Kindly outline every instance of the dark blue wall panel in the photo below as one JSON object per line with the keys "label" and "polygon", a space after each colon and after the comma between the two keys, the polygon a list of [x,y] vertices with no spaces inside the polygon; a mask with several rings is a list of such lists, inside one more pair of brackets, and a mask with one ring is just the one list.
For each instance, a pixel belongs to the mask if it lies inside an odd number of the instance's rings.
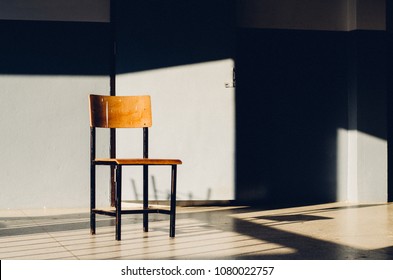
{"label": "dark blue wall panel", "polygon": [[7,74],[42,74],[55,75],[59,74],[72,75],[109,75],[111,67],[112,52],[110,32],[110,26],[106,23],[64,22],[40,21],[10,21],[4,20],[0,22],[0,73]]}
{"label": "dark blue wall panel", "polygon": [[232,58],[234,54],[235,39],[234,18],[235,13],[233,0],[169,0],[165,1],[147,0],[142,1],[128,0],[117,0],[116,4],[117,48],[118,53],[117,66],[117,73],[126,73],[182,65]]}
{"label": "dark blue wall panel", "polygon": [[[369,31],[341,32],[285,30],[238,29],[236,62],[237,82],[236,95],[237,133],[236,160],[237,172],[236,193],[239,200],[254,201],[262,205],[299,204],[331,202],[337,200],[337,129],[348,129],[348,93],[352,90],[356,90],[365,105],[372,106],[371,102],[380,102],[367,92],[385,90],[385,33]],[[386,139],[385,119],[373,118],[373,111],[365,114],[367,118],[359,117],[359,129],[376,137]],[[353,74],[358,79],[352,84]]]}

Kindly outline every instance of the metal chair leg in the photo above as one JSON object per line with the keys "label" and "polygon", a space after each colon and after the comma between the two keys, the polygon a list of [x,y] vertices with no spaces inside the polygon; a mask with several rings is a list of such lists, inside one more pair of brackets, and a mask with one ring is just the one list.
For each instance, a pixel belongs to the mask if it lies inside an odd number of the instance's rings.
{"label": "metal chair leg", "polygon": [[121,218],[122,210],[121,206],[122,194],[122,189],[121,191],[122,186],[121,182],[122,180],[122,166],[116,166],[116,177],[115,175],[116,181],[116,240],[121,240]]}
{"label": "metal chair leg", "polygon": [[[148,167],[149,166],[145,165],[143,167],[143,209],[146,210],[148,209],[149,202],[148,201]],[[147,212],[143,212],[143,228],[144,232],[148,232],[148,212],[146,211]]]}
{"label": "metal chair leg", "polygon": [[171,192],[170,211],[170,234],[169,232],[170,237],[175,237],[175,228],[176,208],[176,189],[177,169],[177,165],[172,165],[171,180]]}
{"label": "metal chair leg", "polygon": [[95,234],[96,232],[96,215],[94,211],[96,207],[96,167],[94,163],[93,162],[95,158],[96,133],[95,127],[91,127],[90,130],[90,230],[91,234]]}
{"label": "metal chair leg", "polygon": [[90,188],[90,231],[93,236],[96,232],[96,215],[94,211],[93,210],[95,209],[96,205],[96,200],[95,196],[96,196],[95,176],[95,166],[93,165],[91,165],[91,169]]}

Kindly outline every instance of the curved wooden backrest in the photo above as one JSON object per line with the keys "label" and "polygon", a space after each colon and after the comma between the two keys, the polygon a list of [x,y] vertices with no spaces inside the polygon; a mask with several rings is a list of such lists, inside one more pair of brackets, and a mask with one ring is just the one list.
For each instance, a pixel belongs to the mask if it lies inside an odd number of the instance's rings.
{"label": "curved wooden backrest", "polygon": [[135,128],[152,127],[152,122],[151,105],[150,96],[113,96],[91,95],[89,97],[90,113],[90,127],[115,128]]}

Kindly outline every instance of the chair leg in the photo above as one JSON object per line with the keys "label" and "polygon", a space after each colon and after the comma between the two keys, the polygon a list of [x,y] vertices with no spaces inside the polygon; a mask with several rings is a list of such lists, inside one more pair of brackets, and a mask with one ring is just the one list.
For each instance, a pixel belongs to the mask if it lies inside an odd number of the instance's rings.
{"label": "chair leg", "polygon": [[[143,167],[143,209],[146,210],[148,209],[149,202],[148,201],[148,167],[149,166],[145,165]],[[144,232],[148,232],[148,212],[144,212],[143,215],[143,228]]]}
{"label": "chair leg", "polygon": [[95,165],[91,164],[91,168],[90,173],[91,171],[90,178],[90,231],[93,236],[96,232],[96,215],[94,211],[93,210],[95,209],[96,205],[96,200],[95,196],[96,196],[95,175]]}
{"label": "chair leg", "polygon": [[176,209],[176,189],[177,169],[177,165],[172,165],[171,180],[171,192],[170,211],[170,234],[169,232],[170,237],[175,237],[175,229]]}
{"label": "chair leg", "polygon": [[122,178],[122,166],[116,166],[116,177],[115,175],[116,183],[116,231],[116,240],[121,240],[121,217],[122,211],[121,204],[122,196],[122,192],[121,188],[122,188],[121,184]]}

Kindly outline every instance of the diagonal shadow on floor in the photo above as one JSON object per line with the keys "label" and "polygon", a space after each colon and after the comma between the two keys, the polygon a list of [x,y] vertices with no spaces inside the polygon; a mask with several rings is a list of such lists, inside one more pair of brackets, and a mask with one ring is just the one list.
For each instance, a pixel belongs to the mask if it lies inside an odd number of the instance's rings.
{"label": "diagonal shadow on floor", "polygon": [[[221,212],[221,217],[214,217],[218,213],[211,213],[209,218],[201,216],[201,220],[219,221],[221,218],[221,229],[233,231],[257,239],[281,245],[285,247],[294,249],[294,253],[286,254],[271,254],[265,252],[232,256],[236,259],[285,259],[292,260],[296,259],[303,260],[334,260],[357,259],[388,260],[393,260],[393,246],[372,250],[365,250],[324,240],[320,238],[315,238],[282,230],[272,227],[269,223],[265,224],[258,224],[242,219],[232,218],[232,221],[223,221]],[[262,219],[290,223],[298,223],[301,228],[304,222],[319,220],[328,220],[333,218],[320,216],[301,214],[290,214],[294,211],[289,211],[289,214],[280,215],[265,215],[253,217],[256,219]],[[313,214],[352,209],[374,207],[381,206],[381,204],[371,205],[364,205],[320,208],[322,209],[305,211],[304,213]],[[260,211],[257,209],[247,209],[247,211]],[[226,228],[225,224],[232,224]],[[193,217],[198,219],[198,216]]]}

